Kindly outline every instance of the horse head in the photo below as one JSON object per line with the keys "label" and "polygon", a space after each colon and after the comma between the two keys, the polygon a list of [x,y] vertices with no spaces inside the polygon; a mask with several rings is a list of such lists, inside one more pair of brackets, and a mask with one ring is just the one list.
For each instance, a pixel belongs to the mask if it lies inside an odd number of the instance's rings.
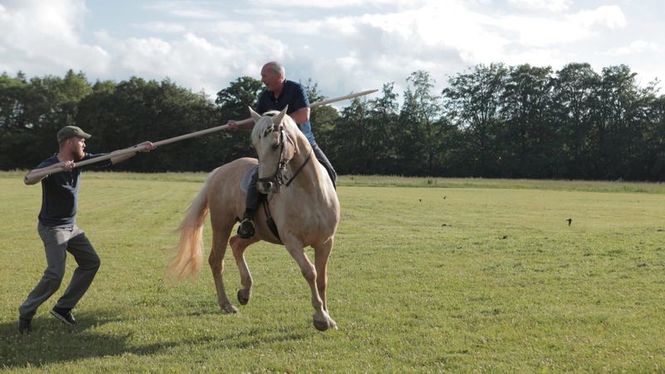
{"label": "horse head", "polygon": [[297,152],[297,147],[288,131],[296,126],[291,117],[286,115],[288,106],[280,112],[274,111],[267,112],[263,116],[257,113],[251,108],[249,108],[251,116],[255,123],[251,137],[253,146],[257,152],[259,163],[257,186],[258,191],[265,194],[278,191],[281,185],[285,183],[285,174],[288,163],[294,156]]}

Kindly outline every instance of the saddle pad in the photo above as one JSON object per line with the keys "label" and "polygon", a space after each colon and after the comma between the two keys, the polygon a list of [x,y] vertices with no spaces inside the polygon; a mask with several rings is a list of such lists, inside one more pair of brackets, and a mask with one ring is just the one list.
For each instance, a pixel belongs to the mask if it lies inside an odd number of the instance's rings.
{"label": "saddle pad", "polygon": [[243,177],[240,181],[240,186],[243,191],[246,192],[248,191],[248,188],[251,181],[252,177],[255,173],[258,173],[258,165],[256,165],[247,170],[247,171]]}

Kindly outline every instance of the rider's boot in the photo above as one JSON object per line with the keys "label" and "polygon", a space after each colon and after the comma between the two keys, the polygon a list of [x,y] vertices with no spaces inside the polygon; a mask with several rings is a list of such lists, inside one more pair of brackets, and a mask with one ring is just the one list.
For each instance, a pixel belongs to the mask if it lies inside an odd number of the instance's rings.
{"label": "rider's boot", "polygon": [[254,214],[247,214],[250,212],[246,211],[244,216],[240,223],[238,228],[237,233],[241,238],[246,239],[250,238],[255,235],[255,226],[252,218]]}

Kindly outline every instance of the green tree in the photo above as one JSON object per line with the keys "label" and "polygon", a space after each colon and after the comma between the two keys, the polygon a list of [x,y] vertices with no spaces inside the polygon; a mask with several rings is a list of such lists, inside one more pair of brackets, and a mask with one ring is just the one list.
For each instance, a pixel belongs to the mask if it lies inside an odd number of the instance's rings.
{"label": "green tree", "polygon": [[[310,117],[310,121],[317,143],[326,154],[336,169],[338,167],[336,158],[330,150],[334,148],[335,139],[334,132],[335,124],[340,117],[338,110],[330,105],[324,105],[311,108]],[[320,92],[317,84],[310,78],[303,86],[310,104],[312,104],[325,98]]]}
{"label": "green tree", "polygon": [[351,104],[342,110],[340,118],[336,121],[331,136],[333,141],[329,143],[327,141],[325,151],[328,157],[334,161],[334,165],[338,173],[344,174],[355,173],[364,174],[363,165],[365,154],[364,146],[366,141],[366,122],[368,118],[368,110],[366,101],[357,98],[352,100]]}
{"label": "green tree", "polygon": [[415,71],[407,79],[408,86],[404,93],[404,99],[399,116],[400,128],[400,136],[396,139],[400,152],[400,160],[405,170],[417,175],[433,175],[435,170],[435,163],[441,147],[441,108],[438,102],[440,98],[432,93],[435,82],[428,72],[422,71]]}
{"label": "green tree", "polygon": [[501,112],[502,121],[497,140],[498,144],[498,165],[501,177],[518,178],[530,177],[545,178],[553,178],[557,171],[557,154],[560,147],[560,142],[555,133],[550,116],[551,110],[551,97],[552,71],[550,67],[533,67],[529,65],[522,65],[515,67],[511,67],[506,81],[502,99]]}
{"label": "green tree", "polygon": [[567,178],[590,178],[593,171],[592,161],[593,157],[593,141],[591,134],[594,118],[594,110],[597,99],[597,92],[601,78],[588,64],[573,63],[565,66],[557,73],[553,81],[552,106],[553,125],[562,140],[561,151],[565,158],[560,171],[560,177]]}
{"label": "green tree", "polygon": [[636,81],[637,74],[631,71],[627,65],[620,65],[603,68],[599,90],[595,117],[591,135],[593,140],[595,156],[594,156],[596,176],[603,179],[631,178],[637,178],[648,175],[645,169],[646,164],[642,150],[648,147],[644,140],[643,135],[650,121],[649,114],[649,106],[655,95],[655,86],[649,86],[643,89],[639,88]]}
{"label": "green tree", "polygon": [[29,85],[23,74],[19,72],[16,77],[9,77],[5,72],[0,77],[0,169],[10,169],[20,167],[24,167],[23,160],[25,150],[24,147],[29,143],[30,139],[29,135],[30,129],[26,115],[26,101],[29,89]]}
{"label": "green tree", "polygon": [[369,101],[369,117],[367,121],[368,133],[366,148],[366,155],[364,169],[364,173],[393,174],[403,174],[397,167],[396,162],[400,153],[398,149],[398,143],[397,139],[401,136],[401,127],[399,121],[399,112],[398,95],[395,91],[394,82],[383,84],[381,95],[376,98]]}
{"label": "green tree", "polygon": [[[2,153],[8,155],[3,160],[5,168],[31,168],[45,157],[45,152],[57,150],[56,133],[62,126],[74,124],[78,108],[78,102],[92,90],[83,72],[75,73],[69,69],[64,78],[49,76],[41,78],[33,78],[27,83],[21,74],[13,81],[8,80],[5,75],[3,92],[0,102],[3,107],[0,117],[4,118],[5,124],[3,139],[8,141],[3,147]],[[5,117],[5,108],[11,108]]]}
{"label": "green tree", "polygon": [[[218,92],[215,102],[219,112],[219,116],[226,120],[240,120],[249,118],[249,114],[248,107],[255,108],[259,94],[263,87],[261,81],[248,76],[243,76],[230,83],[229,87],[223,89]],[[254,154],[248,134],[245,130],[232,133],[227,133],[228,137],[224,141],[220,142],[220,151],[224,152],[223,160],[227,162],[240,157],[246,157]]]}
{"label": "green tree", "polygon": [[501,174],[498,165],[497,135],[503,123],[502,110],[504,95],[509,70],[504,64],[491,64],[490,66],[478,65],[471,72],[458,74],[450,78],[448,82],[449,86],[442,91],[444,115],[451,124],[459,129],[463,135],[461,142],[462,147],[457,149],[452,157],[452,161],[458,164],[457,170],[464,170],[463,176],[472,176],[495,177]]}
{"label": "green tree", "polygon": [[[178,86],[169,80],[158,81],[148,81],[134,77],[129,80],[121,82],[113,88],[108,83],[96,85],[93,93],[81,101],[77,122],[92,133],[93,137],[89,142],[90,149],[94,151],[109,151],[130,146],[146,140],[156,141],[211,127],[218,124],[217,112],[213,104],[205,97]],[[136,158],[115,167],[122,170],[160,171],[210,170],[218,165],[220,158],[217,146],[221,134],[211,134],[204,137],[199,137],[167,145],[167,149]]]}
{"label": "green tree", "polygon": [[658,181],[662,182],[665,181],[665,94],[658,97],[653,97],[650,101],[648,116],[651,120],[645,125],[643,136],[645,146],[643,149],[643,158],[646,168],[645,175],[642,179]]}

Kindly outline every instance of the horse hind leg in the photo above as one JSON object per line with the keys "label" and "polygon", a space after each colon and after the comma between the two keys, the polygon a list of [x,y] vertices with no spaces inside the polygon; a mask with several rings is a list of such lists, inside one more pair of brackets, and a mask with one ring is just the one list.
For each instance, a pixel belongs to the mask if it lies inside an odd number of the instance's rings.
{"label": "horse hind leg", "polygon": [[237,293],[238,302],[242,305],[246,305],[249,301],[251,297],[251,291],[253,280],[248,265],[244,256],[244,252],[248,246],[258,241],[255,236],[248,239],[243,239],[236,235],[230,238],[230,244],[239,272],[242,288]]}
{"label": "horse hind leg", "polygon": [[230,224],[222,225],[218,227],[213,226],[213,233],[212,248],[209,257],[209,264],[211,268],[217,294],[217,300],[222,312],[226,314],[238,313],[238,309],[231,303],[226,294],[223,280],[224,264],[224,258],[230,233],[234,223]]}

